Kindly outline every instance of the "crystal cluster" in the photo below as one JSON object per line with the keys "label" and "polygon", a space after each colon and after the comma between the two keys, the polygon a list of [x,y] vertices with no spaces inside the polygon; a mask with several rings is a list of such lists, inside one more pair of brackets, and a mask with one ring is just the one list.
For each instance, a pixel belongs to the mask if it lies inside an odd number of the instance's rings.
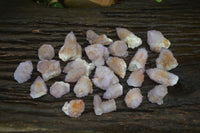
{"label": "crystal cluster", "polygon": [[[105,113],[109,113],[117,110],[116,99],[125,95],[124,99],[126,106],[131,109],[137,109],[143,102],[142,87],[145,77],[145,72],[151,80],[155,81],[158,84],[149,91],[147,95],[149,102],[160,105],[164,103],[164,99],[168,92],[167,87],[176,85],[180,77],[168,71],[169,71],[177,67],[178,63],[172,52],[168,49],[171,44],[169,40],[165,38],[161,31],[151,30],[147,32],[147,41],[152,51],[159,53],[159,55],[156,61],[156,68],[149,68],[145,70],[145,65],[148,64],[147,60],[149,56],[145,47],[138,48],[129,63],[127,68],[126,57],[134,51],[129,51],[142,45],[142,40],[128,29],[119,27],[115,29],[120,40],[113,41],[104,34],[99,35],[92,30],[88,30],[86,33],[86,38],[89,43],[89,45],[83,48],[79,44],[73,32],[68,33],[65,39],[64,44],[60,49],[58,53],[59,58],[66,63],[64,68],[62,69],[59,61],[53,59],[55,55],[53,46],[49,44],[43,44],[38,50],[38,56],[40,60],[37,64],[37,71],[41,73],[42,79],[39,75],[32,84],[30,88],[30,95],[33,99],[41,97],[48,93],[48,88],[45,82],[60,75],[61,71],[66,74],[64,81],[56,81],[49,87],[49,92],[53,98],[61,98],[70,92],[70,87],[73,87],[73,93],[79,98],[81,98],[92,95],[96,92],[96,88],[104,92],[101,99],[99,94],[94,94],[93,99],[93,107],[95,115],[101,115]],[[77,118],[85,111],[85,102],[81,99],[74,99],[68,101],[63,105],[62,110],[67,116]],[[32,62],[28,60],[19,64],[14,73],[14,79],[20,84],[25,82],[30,79],[33,70],[33,66]],[[137,87],[128,90],[126,94],[122,91],[129,88],[124,88],[124,83],[132,87]],[[83,49],[87,57],[82,58]],[[92,62],[88,64],[88,58]],[[127,76],[127,70],[131,72]],[[103,101],[102,102],[102,98],[107,100]],[[70,83],[75,83],[71,85]]]}

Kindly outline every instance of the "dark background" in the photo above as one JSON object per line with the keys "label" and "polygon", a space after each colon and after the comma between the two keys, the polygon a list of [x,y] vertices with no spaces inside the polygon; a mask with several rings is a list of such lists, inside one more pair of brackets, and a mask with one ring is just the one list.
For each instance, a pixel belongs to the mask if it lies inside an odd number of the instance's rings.
{"label": "dark background", "polygon": [[[164,0],[160,4],[153,0],[127,0],[124,2],[108,8],[66,8],[62,9],[56,8],[50,8],[38,5],[30,0],[1,0],[0,3],[0,132],[17,132],[36,132],[40,131],[55,132],[73,132],[77,131],[86,132],[144,132],[200,132],[200,56],[200,4],[199,0]],[[34,100],[29,95],[30,86],[34,80],[40,73],[36,71],[36,67],[38,60],[37,51],[40,46],[45,43],[49,43],[55,48],[56,56],[54,59],[59,59],[57,54],[61,46],[67,33],[73,30],[83,49],[88,43],[85,38],[85,32],[89,29],[95,30],[99,35],[104,33],[114,40],[118,40],[115,29],[117,27],[125,27],[132,31],[137,35],[142,38],[144,44],[140,47],[146,47],[149,53],[149,59],[145,68],[150,68],[155,67],[155,60],[159,54],[151,52],[146,42],[147,41],[146,34],[148,30],[156,29],[161,31],[172,43],[170,49],[179,62],[179,66],[175,69],[171,71],[179,76],[180,79],[177,85],[168,89],[169,93],[164,100],[164,104],[160,106],[148,102],[147,97],[148,91],[157,85],[146,76],[141,90],[144,97],[143,102],[140,107],[134,110],[128,109],[123,100],[126,93],[132,87],[126,86],[126,80],[130,73],[128,70],[125,79],[119,79],[124,88],[124,95],[116,99],[117,105],[117,111],[99,116],[94,115],[92,102],[94,94],[100,94],[102,97],[103,92],[94,86],[94,93],[82,99],[86,102],[86,109],[80,118],[70,118],[63,113],[61,108],[65,102],[76,98],[72,91],[74,84],[71,84],[71,92],[58,100],[49,94]],[[13,78],[13,73],[20,62],[31,59],[34,65],[32,77],[29,81],[19,85]],[[63,80],[65,75],[64,74],[46,82],[48,87],[56,81]],[[125,60],[127,65],[137,49],[133,50],[129,49],[129,55]],[[83,58],[89,61],[84,52],[83,53]],[[61,62],[62,69],[67,63]]]}

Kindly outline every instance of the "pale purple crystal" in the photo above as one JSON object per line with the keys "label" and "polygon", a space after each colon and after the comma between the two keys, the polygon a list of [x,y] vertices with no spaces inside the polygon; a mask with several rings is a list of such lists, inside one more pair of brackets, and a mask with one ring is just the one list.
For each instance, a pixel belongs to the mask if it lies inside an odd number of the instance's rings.
{"label": "pale purple crystal", "polygon": [[158,68],[154,68],[146,70],[147,75],[154,81],[160,84],[168,86],[173,86],[178,83],[179,78],[178,76],[174,74]]}
{"label": "pale purple crystal", "polygon": [[122,95],[123,93],[123,86],[121,84],[117,83],[118,84],[111,85],[106,91],[103,96],[104,99],[113,99],[118,97]]}
{"label": "pale purple crystal", "polygon": [[104,90],[108,89],[109,87],[110,86],[119,82],[119,80],[112,70],[111,71],[108,67],[104,66],[98,66],[96,69],[94,77],[92,80],[95,85],[96,86]]}
{"label": "pale purple crystal", "polygon": [[39,76],[38,76],[33,83],[30,88],[30,95],[33,99],[38,98],[46,94],[47,94],[47,87],[43,79]]}
{"label": "pale purple crystal", "polygon": [[169,47],[171,44],[169,40],[165,38],[163,34],[159,31],[155,30],[151,30],[147,32],[147,41],[149,45],[151,50],[155,52],[160,52],[160,51],[162,47],[166,48],[170,48]]}
{"label": "pale purple crystal", "polygon": [[127,106],[129,108],[135,109],[135,108],[139,107],[139,106],[142,102],[143,97],[139,88],[134,88],[130,90],[129,90],[125,97],[125,99],[124,99]]}
{"label": "pale purple crystal", "polygon": [[95,65],[95,66],[99,66],[104,65],[105,61],[105,59],[107,59],[109,55],[108,49],[101,44],[92,44],[94,45],[90,45],[85,48],[85,51],[88,57]]}
{"label": "pale purple crystal", "polygon": [[151,103],[157,103],[159,105],[163,104],[163,98],[167,95],[168,91],[166,86],[164,85],[158,85],[156,86],[151,90],[148,92],[148,98]]}
{"label": "pale purple crystal", "polygon": [[37,65],[37,70],[41,73],[44,80],[46,81],[59,75],[60,75],[61,71],[60,64],[60,62],[55,60],[42,60],[44,61],[39,61]]}
{"label": "pale purple crystal", "polygon": [[32,72],[33,70],[33,66],[32,62],[28,60],[29,61],[22,62],[19,64],[14,73],[14,79],[19,83],[23,83],[30,79],[31,77]]}
{"label": "pale purple crystal", "polygon": [[70,92],[70,84],[66,83],[62,81],[58,81],[60,82],[56,81],[52,86],[51,84],[50,90],[50,94],[56,98],[59,98],[66,94]]}
{"label": "pale purple crystal", "polygon": [[40,60],[50,60],[55,56],[54,49],[51,45],[47,44],[43,44],[38,50],[38,56]]}

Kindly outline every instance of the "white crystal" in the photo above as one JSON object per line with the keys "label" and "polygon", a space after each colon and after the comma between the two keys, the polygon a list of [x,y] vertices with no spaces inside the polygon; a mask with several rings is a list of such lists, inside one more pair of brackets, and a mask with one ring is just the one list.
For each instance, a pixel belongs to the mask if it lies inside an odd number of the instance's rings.
{"label": "white crystal", "polygon": [[171,44],[169,40],[165,38],[161,32],[156,30],[151,30],[147,32],[147,41],[149,45],[151,50],[155,52],[160,52],[160,51],[162,47],[167,48],[169,48],[170,44]]}
{"label": "white crystal", "polygon": [[74,88],[74,92],[76,95],[76,97],[82,97],[87,96],[90,92],[90,94],[93,93],[92,83],[90,79],[86,76],[82,76],[78,81],[75,86]]}
{"label": "white crystal", "polygon": [[141,67],[140,69],[136,69],[138,70],[132,72],[129,77],[127,81],[127,84],[130,86],[137,87],[141,87],[142,84],[144,80],[144,71]]}
{"label": "white crystal", "polygon": [[178,66],[178,62],[177,61],[173,55],[173,54],[170,50],[165,48],[161,48],[161,50],[159,56],[156,60],[156,64],[157,68],[158,68],[168,71],[177,67]]}
{"label": "white crystal", "polygon": [[67,115],[71,117],[75,117],[76,118],[80,116],[82,116],[80,115],[84,112],[85,108],[85,104],[83,100],[77,99],[76,100],[72,100],[68,103],[69,102],[65,102],[64,106],[62,107],[62,111]]}
{"label": "white crystal", "polygon": [[55,56],[54,49],[51,45],[47,44],[43,44],[38,50],[38,56],[40,60],[50,60]]}
{"label": "white crystal", "polygon": [[104,66],[98,66],[96,69],[94,77],[92,80],[95,85],[96,86],[104,90],[106,90],[110,86],[119,82],[119,80],[112,70],[111,71],[108,67]]}
{"label": "white crystal", "polygon": [[118,97],[122,95],[123,93],[123,88],[121,84],[117,83],[118,84],[111,85],[106,91],[103,96],[104,99],[113,99]]}
{"label": "white crystal", "polygon": [[163,104],[163,98],[167,95],[168,91],[166,86],[162,85],[158,85],[156,86],[151,90],[148,92],[148,98],[151,103],[157,103],[159,105]]}
{"label": "white crystal", "polygon": [[43,79],[39,76],[38,76],[33,83],[30,88],[30,95],[33,99],[38,98],[46,94],[47,94],[47,87]]}
{"label": "white crystal", "polygon": [[138,107],[142,102],[143,97],[139,88],[134,88],[130,90],[129,90],[125,97],[125,99],[124,99],[127,106],[128,107],[134,109]]}
{"label": "white crystal", "polygon": [[88,63],[84,60],[80,58],[78,58],[74,61],[72,61],[68,63],[65,67],[63,71],[64,73],[68,73],[67,74],[65,78],[65,81],[68,82],[76,82],[80,77],[86,75],[84,76],[89,76],[91,72],[94,68],[94,64],[92,63]]}
{"label": "white crystal", "polygon": [[117,34],[120,39],[125,41],[128,45],[128,47],[133,49],[141,45],[142,43],[142,42],[141,38],[140,38],[125,28],[116,28]]}
{"label": "white crystal", "polygon": [[127,52],[128,48],[125,42],[123,41],[115,41],[114,43],[109,46],[109,52],[114,56],[123,57],[127,57],[128,55],[128,50]]}
{"label": "white crystal", "polygon": [[30,79],[31,78],[32,70],[33,72],[33,67],[32,62],[28,60],[29,61],[22,62],[19,64],[14,73],[14,79],[19,83],[23,83]]}
{"label": "white crystal", "polygon": [[147,50],[144,48],[139,48],[133,58],[132,58],[130,63],[129,64],[128,70],[130,71],[134,71],[141,68],[144,69],[145,69],[145,66],[148,56]]}
{"label": "white crystal", "polygon": [[160,84],[168,86],[173,86],[178,83],[179,78],[178,76],[174,74],[158,68],[154,68],[146,70],[147,75],[154,81]]}
{"label": "white crystal", "polygon": [[60,82],[56,81],[52,86],[51,84],[50,90],[50,94],[56,98],[59,98],[66,94],[70,92],[70,84],[66,83],[62,81],[58,81]]}
{"label": "white crystal", "polygon": [[56,76],[60,75],[61,71],[60,64],[60,62],[55,60],[41,60],[43,61],[39,61],[37,65],[37,70],[41,73],[44,80],[47,81],[52,78],[56,77]]}

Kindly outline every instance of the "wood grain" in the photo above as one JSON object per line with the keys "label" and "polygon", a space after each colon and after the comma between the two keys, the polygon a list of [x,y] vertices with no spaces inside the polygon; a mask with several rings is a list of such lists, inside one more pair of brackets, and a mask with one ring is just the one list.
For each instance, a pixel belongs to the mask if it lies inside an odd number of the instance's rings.
{"label": "wood grain", "polygon": [[[58,9],[38,6],[30,0],[20,0],[16,1],[8,0],[1,0],[0,3],[0,67],[0,132],[40,132],[44,131],[49,132],[124,132],[191,132],[200,132],[200,70],[200,19],[199,15],[200,11],[200,4],[198,0],[189,1],[187,0],[165,0],[161,3],[158,3],[153,0],[148,1],[144,0],[128,0],[121,4],[113,6],[109,8],[80,8]],[[175,87],[169,87],[169,93],[164,100],[164,104],[160,106],[149,103],[146,96],[148,91],[156,85],[145,75],[145,82],[141,88],[144,99],[142,105],[138,108],[134,110],[128,109],[123,101],[124,96],[131,87],[127,86],[126,80],[131,72],[127,72],[125,79],[120,79],[120,83],[122,83],[124,88],[124,93],[122,97],[116,99],[117,105],[117,111],[112,113],[101,115],[103,116],[95,116],[92,103],[93,95],[99,93],[102,97],[103,92],[94,86],[94,94],[83,98],[86,104],[86,110],[81,117],[75,119],[65,116],[61,109],[65,101],[75,99],[74,93],[68,94],[59,99],[55,99],[49,94],[34,100],[29,95],[29,89],[36,76],[40,74],[36,70],[36,65],[38,61],[37,51],[40,46],[45,43],[52,44],[57,53],[63,43],[65,35],[73,30],[79,42],[83,48],[89,44],[85,39],[85,34],[86,30],[91,29],[95,30],[98,34],[104,33],[114,40],[118,40],[115,30],[116,27],[126,27],[142,38],[144,44],[140,47],[146,47],[149,53],[149,59],[146,68],[150,68],[155,67],[155,60],[158,56],[158,54],[151,52],[146,42],[146,34],[147,30],[154,29],[160,30],[173,44],[170,48],[179,62],[179,66],[175,69],[171,71],[181,78]],[[13,73],[19,63],[28,59],[32,60],[35,68],[31,79],[27,83],[19,84],[13,79]],[[63,74],[46,82],[48,87],[54,82],[58,80],[63,80],[65,75]],[[133,50],[129,49],[129,55],[125,60],[128,64],[137,49]],[[83,58],[89,61],[84,52]],[[62,68],[67,64],[63,62],[61,64]],[[71,84],[71,90],[75,84]],[[58,59],[57,54],[55,59]]]}

